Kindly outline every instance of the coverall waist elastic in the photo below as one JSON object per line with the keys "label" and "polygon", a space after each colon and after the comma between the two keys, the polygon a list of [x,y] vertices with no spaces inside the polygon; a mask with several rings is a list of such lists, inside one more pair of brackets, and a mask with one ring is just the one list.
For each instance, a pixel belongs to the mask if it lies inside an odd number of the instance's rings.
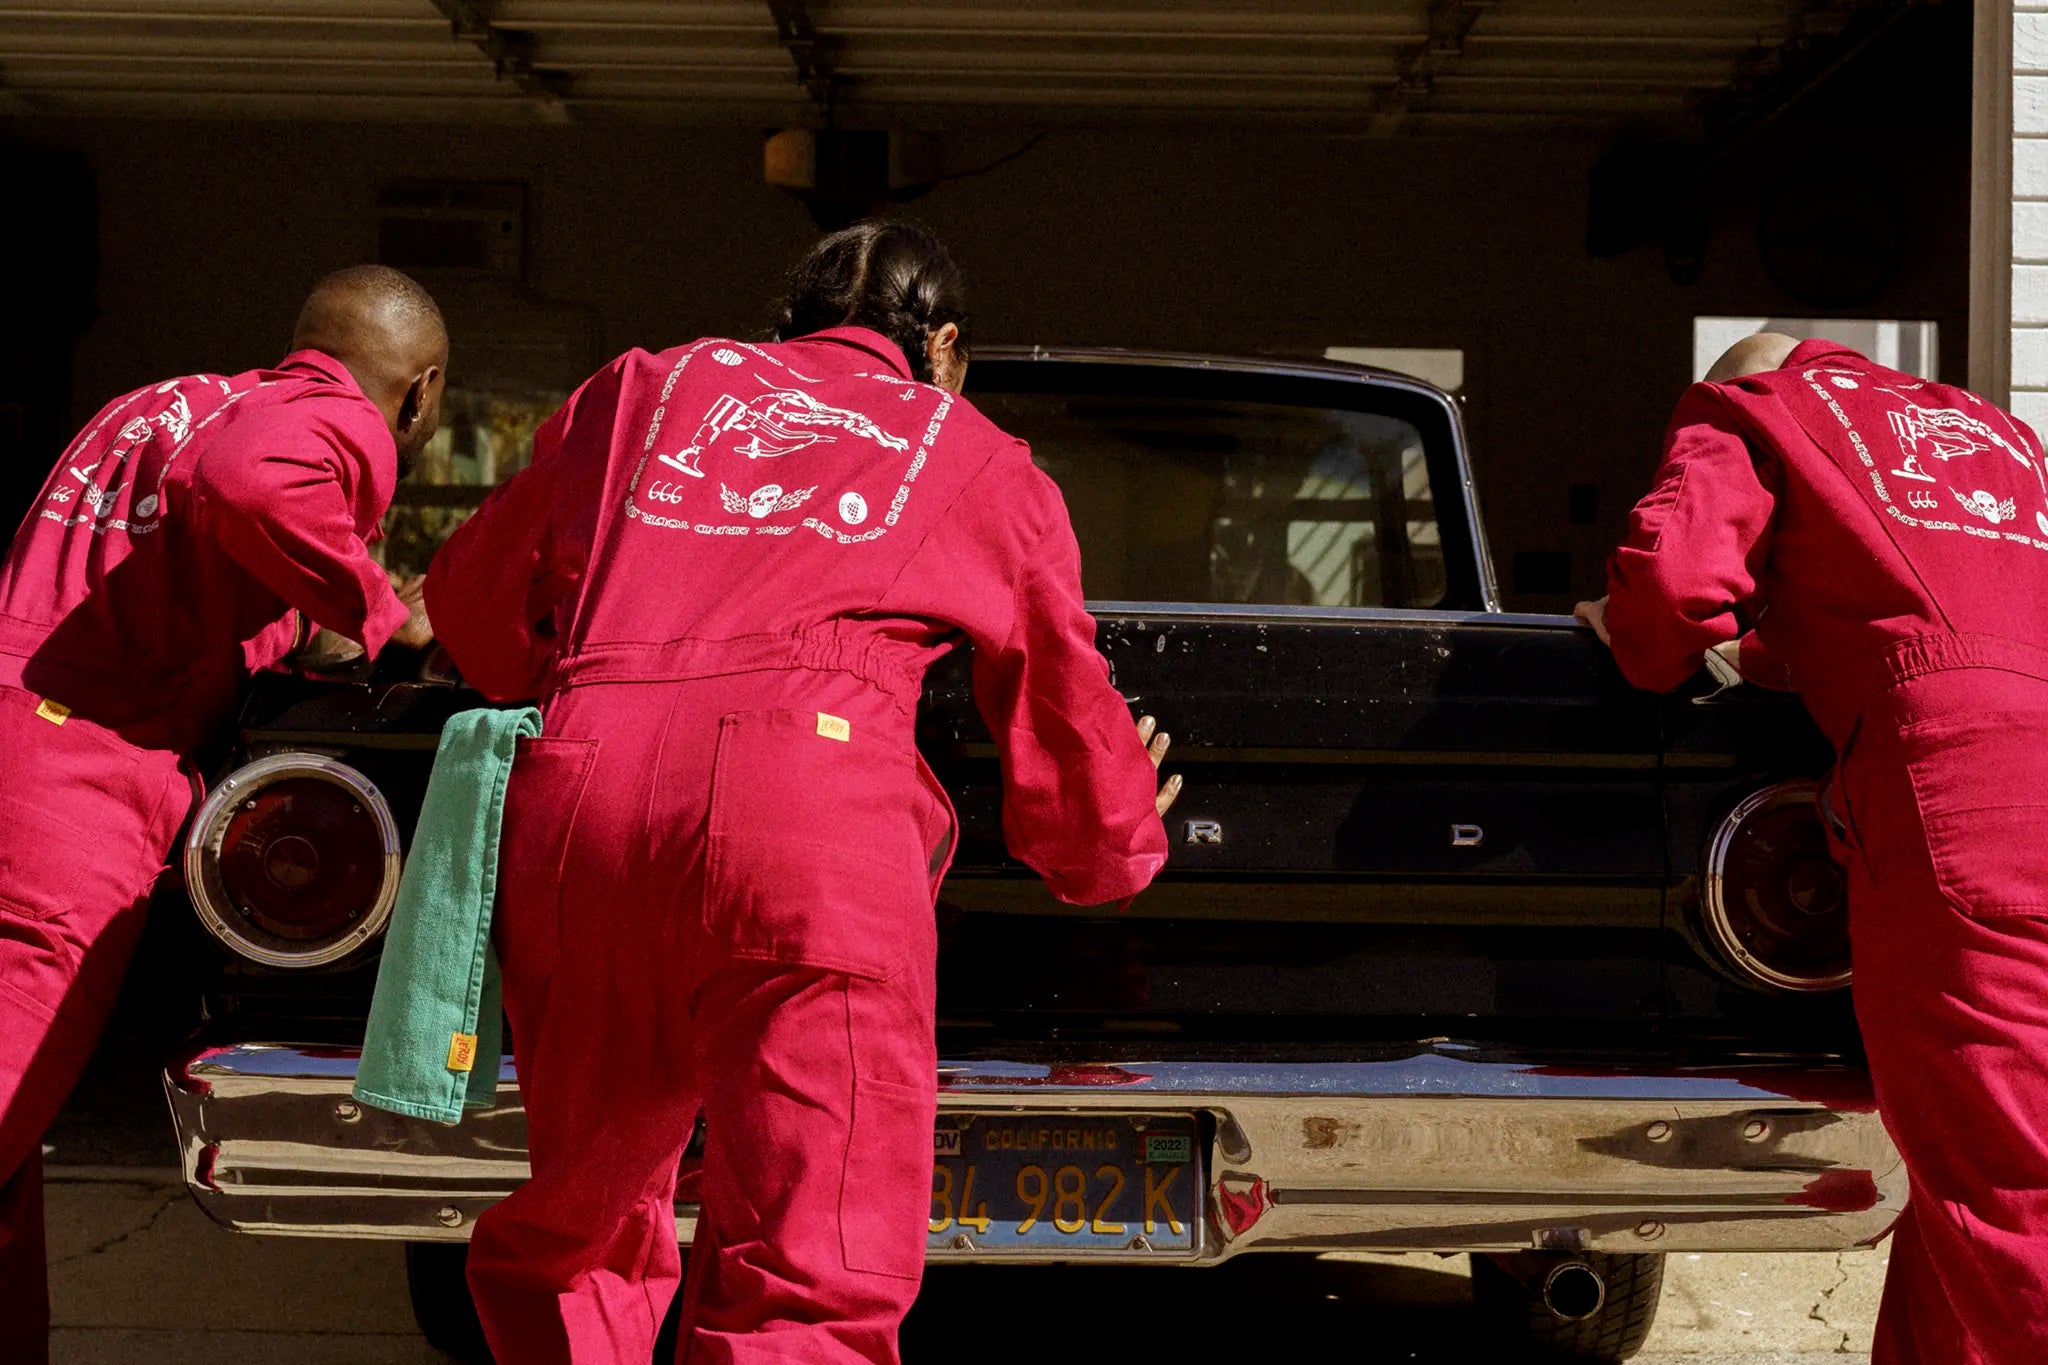
{"label": "coverall waist elastic", "polygon": [[869,635],[840,636],[836,622],[817,628],[723,639],[692,639],[586,645],[554,663],[545,696],[569,687],[622,682],[677,682],[747,673],[787,670],[842,673],[881,689],[900,707],[913,710],[923,687],[921,673],[892,658],[887,637]]}
{"label": "coverall waist elastic", "polygon": [[29,629],[0,617],[0,687],[15,687],[39,697],[48,697],[140,749],[189,754],[208,738],[214,727],[202,720],[231,713],[245,671],[241,652],[197,658],[181,666],[150,668],[136,660],[114,665],[67,661],[32,647],[16,648]]}
{"label": "coverall waist elastic", "polygon": [[1802,698],[1840,754],[1845,754],[1862,721],[1874,711],[1886,708],[1886,695],[1902,685],[1937,674],[1968,670],[1988,670],[2048,681],[2048,650],[2020,641],[1982,634],[1933,632],[1898,640],[1876,655],[1831,666],[1822,677],[1802,677]]}

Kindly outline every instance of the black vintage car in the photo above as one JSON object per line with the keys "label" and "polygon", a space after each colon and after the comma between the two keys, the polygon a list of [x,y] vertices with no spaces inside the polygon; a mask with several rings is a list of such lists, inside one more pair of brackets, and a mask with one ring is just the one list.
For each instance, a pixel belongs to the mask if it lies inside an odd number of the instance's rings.
{"label": "black vintage car", "polygon": [[[1454,399],[1413,379],[1345,366],[1098,351],[1005,350],[976,358],[971,397],[1060,481],[1076,523],[1104,654],[1133,709],[1160,717],[1188,786],[1168,825],[1174,855],[1159,882],[1124,913],[1062,906],[1004,852],[996,761],[958,653],[929,679],[920,731],[962,819],[959,857],[941,899],[940,1109],[929,1252],[937,1260],[1213,1264],[1248,1253],[1472,1252],[1479,1307],[1498,1330],[1579,1359],[1623,1359],[1648,1333],[1665,1252],[1846,1249],[1885,1233],[1905,1201],[1904,1171],[1875,1114],[1849,1009],[1845,910],[1812,800],[1828,751],[1793,701],[1745,687],[1656,698],[1629,689],[1592,635],[1566,619],[1501,611]],[[213,1218],[241,1232],[403,1239],[423,1284],[524,1171],[524,1121],[508,1057],[495,1107],[449,1129],[358,1107],[349,1092],[380,937],[441,722],[478,699],[447,679],[261,677],[190,838],[185,867],[195,915],[224,948],[199,1046],[166,1076],[188,1183]],[[421,1317],[441,1337],[455,1332],[430,1293]]]}

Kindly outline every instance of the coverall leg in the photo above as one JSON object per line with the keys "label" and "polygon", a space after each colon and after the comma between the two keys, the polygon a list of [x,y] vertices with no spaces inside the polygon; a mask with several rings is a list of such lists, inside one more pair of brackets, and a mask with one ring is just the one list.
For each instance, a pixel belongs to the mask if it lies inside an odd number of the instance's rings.
{"label": "coverall leg", "polygon": [[1856,1006],[1882,1114],[1913,1175],[1910,1210],[1897,1228],[1873,1361],[1878,1365],[2021,1362],[2048,1358],[2048,742],[2048,681],[1975,668],[1940,674],[1902,686],[1866,718],[1843,772],[1857,853],[1850,860]]}
{"label": "coverall leg", "polygon": [[11,1365],[34,1365],[47,1359],[48,1302],[40,1196],[41,1139],[82,1071],[112,1008],[145,920],[149,893],[190,801],[190,789],[172,754],[135,748],[111,733],[73,716],[60,726],[36,713],[40,699],[17,688],[0,687],[0,1359]]}
{"label": "coverall leg", "polygon": [[11,1176],[0,1184],[0,1316],[0,1355],[10,1361],[46,1361],[50,1310],[47,1286],[42,1157],[39,1142],[15,1167]]}
{"label": "coverall leg", "polygon": [[501,1365],[535,1362],[637,1362],[647,1360],[681,1271],[672,1200],[677,1164],[697,1111],[683,1020],[687,965],[677,887],[661,883],[640,840],[653,773],[630,743],[550,737],[522,741],[508,786],[494,938],[503,972],[504,998],[528,1128],[532,1179],[478,1221],[469,1250],[469,1281],[489,1340]]}
{"label": "coverall leg", "polygon": [[931,1178],[931,1137],[936,1105],[936,1056],[931,1040],[929,995],[917,984],[879,983],[844,973],[735,962],[715,970],[699,999],[699,1045],[705,1088],[706,1143],[699,1232],[691,1257],[691,1299],[686,1308],[680,1360],[692,1365],[780,1361],[896,1361],[896,1330],[916,1296],[922,1273]]}
{"label": "coverall leg", "polygon": [[[496,930],[529,1130],[533,1179],[477,1224],[469,1279],[501,1363],[644,1359],[674,1288],[678,1256],[671,1207],[678,1161],[701,1103],[708,1130],[681,1358],[702,1361],[895,1361],[895,1333],[921,1278],[936,1078],[932,1023],[936,949],[930,859],[937,814],[910,747],[910,713],[851,677],[764,673],[739,690],[726,681],[579,688],[550,704],[547,739],[529,742],[516,761],[507,802],[505,872]],[[852,739],[825,736],[820,712],[847,723]]]}

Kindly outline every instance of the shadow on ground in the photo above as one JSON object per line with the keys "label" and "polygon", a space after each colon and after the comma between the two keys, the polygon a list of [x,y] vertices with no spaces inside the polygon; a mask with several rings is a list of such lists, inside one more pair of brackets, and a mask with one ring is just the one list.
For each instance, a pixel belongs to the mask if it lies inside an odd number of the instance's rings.
{"label": "shadow on ground", "polygon": [[929,1271],[921,1298],[904,1326],[905,1365],[936,1365],[970,1355],[980,1365],[1097,1357],[1104,1348],[1143,1352],[1150,1357],[1257,1359],[1278,1349],[1291,1354],[1313,1341],[1338,1345],[1347,1361],[1466,1363],[1494,1358],[1475,1333],[1470,1285],[1461,1258],[1416,1257],[1413,1264],[1361,1264],[1268,1255],[1210,1269],[938,1266]]}
{"label": "shadow on ground", "polygon": [[[993,1365],[1126,1359],[1237,1360],[1263,1365],[1336,1355],[1347,1362],[1435,1365],[1525,1365],[1527,1353],[1488,1345],[1479,1336],[1465,1257],[1420,1256],[1347,1261],[1266,1255],[1211,1268],[945,1265],[934,1267],[903,1335],[906,1365]],[[404,1247],[387,1242],[230,1235],[211,1224],[172,1174],[138,1169],[126,1177],[59,1167],[48,1186],[56,1365],[447,1365],[415,1328]],[[1658,1330],[1638,1365],[1853,1365],[1865,1356],[1883,1272],[1882,1249],[1840,1254],[1670,1257]],[[425,1296],[428,1304],[468,1307],[457,1243],[436,1245],[459,1259]]]}

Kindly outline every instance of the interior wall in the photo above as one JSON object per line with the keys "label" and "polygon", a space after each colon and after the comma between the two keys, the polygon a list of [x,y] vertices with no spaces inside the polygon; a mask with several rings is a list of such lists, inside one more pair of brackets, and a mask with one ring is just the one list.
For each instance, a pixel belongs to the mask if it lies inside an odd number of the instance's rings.
{"label": "interior wall", "polygon": [[[1708,236],[1700,281],[1675,285],[1654,245],[1609,260],[1588,257],[1586,183],[1603,142],[1553,137],[1343,138],[1274,132],[1226,137],[1151,131],[1057,133],[998,171],[945,184],[904,210],[940,232],[969,272],[977,340],[1317,354],[1328,345],[1459,347],[1466,351],[1467,416],[1488,528],[1511,607],[1555,611],[1599,590],[1603,560],[1656,461],[1663,422],[1688,377],[1695,314],[1811,314],[1819,310],[1774,285],[1758,259],[1757,206],[1775,187],[1856,153],[1861,140],[1817,144],[1791,124],[1721,168],[1705,208]],[[40,120],[0,126],[0,135],[83,152],[101,177],[99,320],[77,345],[73,391],[77,422],[116,392],[175,373],[248,368],[277,358],[306,285],[325,270],[374,256],[377,186],[403,176],[517,179],[529,185],[526,300],[567,337],[556,364],[588,370],[626,346],[662,347],[709,333],[759,333],[786,267],[815,235],[801,204],[761,183],[758,132],[647,127],[476,128]],[[1959,132],[1934,127],[1888,145],[1872,173],[1897,186],[1905,235],[1896,272],[1856,313],[1938,321],[1945,377],[1961,379],[1968,326],[1967,98]],[[1515,589],[1517,555],[1568,555],[1568,591]],[[477,353],[488,310],[455,310],[454,374]],[[963,162],[1004,148],[1000,135],[954,139]]]}

